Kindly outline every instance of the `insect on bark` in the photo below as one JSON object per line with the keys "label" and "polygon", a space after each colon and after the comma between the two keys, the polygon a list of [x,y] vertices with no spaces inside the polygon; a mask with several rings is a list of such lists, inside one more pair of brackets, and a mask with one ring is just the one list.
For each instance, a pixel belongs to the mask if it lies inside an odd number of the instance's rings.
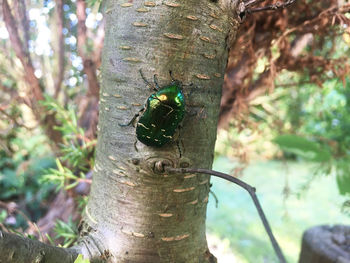
{"label": "insect on bark", "polygon": [[158,85],[157,75],[154,75],[154,85],[149,82],[144,76],[140,68],[140,73],[142,78],[147,85],[152,87],[155,92],[149,96],[144,106],[132,119],[128,124],[119,126],[128,126],[135,123],[136,119],[138,118],[136,126],[136,135],[138,140],[147,146],[160,147],[172,140],[176,130],[183,119],[185,114],[185,98],[182,89],[183,85],[180,81],[173,78],[171,70],[169,72],[171,79],[170,83],[162,87]]}

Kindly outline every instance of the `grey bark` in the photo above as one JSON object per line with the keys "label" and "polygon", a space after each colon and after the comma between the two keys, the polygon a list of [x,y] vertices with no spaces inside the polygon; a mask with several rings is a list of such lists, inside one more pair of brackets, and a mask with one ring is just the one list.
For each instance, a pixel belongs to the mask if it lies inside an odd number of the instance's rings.
{"label": "grey bark", "polygon": [[[85,241],[90,241],[94,246],[87,248],[82,247],[84,254],[90,256],[108,254],[111,262],[213,262],[214,258],[208,250],[205,233],[205,222],[209,188],[209,175],[168,175],[155,173],[153,167],[157,161],[166,160],[175,167],[186,166],[208,168],[212,165],[223,77],[227,59],[226,42],[230,25],[230,13],[223,8],[221,4],[210,1],[187,0],[174,2],[158,1],[151,2],[137,1],[107,1],[106,22],[106,37],[102,60],[102,81],[99,120],[97,153],[91,193],[84,220],[85,227],[90,229]],[[134,149],[135,137],[135,128],[118,126],[129,122],[151,93],[139,74],[139,69],[143,70],[144,75],[151,81],[154,74],[158,75],[160,85],[170,83],[169,70],[173,71],[174,77],[185,83],[193,83],[195,88],[184,87],[189,115],[185,117],[179,136],[182,157],[181,159],[175,142],[158,149],[137,143],[138,152]]]}
{"label": "grey bark", "polygon": [[[208,250],[205,233],[205,223],[209,189],[209,175],[160,174],[155,172],[154,164],[166,161],[174,167],[211,168],[216,135],[222,84],[227,58],[227,42],[233,41],[238,26],[237,17],[234,12],[238,1],[233,1],[229,4],[207,0],[157,1],[111,1],[106,1],[106,36],[102,59],[102,77],[96,159],[90,196],[80,228],[80,239],[75,250],[96,262],[185,262],[216,262],[215,258]],[[135,128],[118,126],[128,122],[140,109],[151,92],[140,76],[139,69],[143,70],[144,75],[151,81],[154,74],[158,75],[160,86],[170,83],[169,70],[173,71],[174,77],[186,84],[193,83],[193,87],[185,86],[184,91],[186,99],[187,111],[181,130],[177,135],[182,153],[181,159],[176,143],[172,142],[161,148],[148,147],[139,142],[137,144],[138,151],[134,148],[135,136]]]}
{"label": "grey bark", "polygon": [[72,249],[67,249],[51,246],[32,239],[21,237],[17,235],[4,232],[0,231],[0,263],[64,263],[73,263],[79,252]]}
{"label": "grey bark", "polygon": [[301,254],[300,253],[299,263],[346,263],[350,262],[350,253],[349,249],[350,241],[350,226],[337,225],[335,226],[319,226],[313,227],[309,229],[305,232],[303,236]]}

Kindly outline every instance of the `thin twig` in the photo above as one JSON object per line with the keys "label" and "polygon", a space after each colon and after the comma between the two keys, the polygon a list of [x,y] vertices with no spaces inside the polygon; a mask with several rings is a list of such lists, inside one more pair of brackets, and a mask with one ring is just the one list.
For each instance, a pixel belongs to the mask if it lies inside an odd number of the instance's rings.
{"label": "thin twig", "polygon": [[210,189],[209,193],[212,194],[212,195],[215,200],[215,207],[218,208],[219,201],[215,193],[211,190]]}
{"label": "thin twig", "polygon": [[246,0],[248,1],[244,1],[244,3],[245,7],[252,6],[252,5],[256,5],[265,1],[266,0]]}
{"label": "thin twig", "polygon": [[164,168],[166,172],[173,173],[201,173],[216,176],[234,183],[240,186],[246,190],[250,195],[255,205],[262,222],[269,237],[276,254],[280,262],[281,263],[286,263],[286,260],[278,243],[273,234],[270,226],[256,195],[256,189],[248,184],[244,182],[239,179],[227,174],[211,170],[198,168],[199,169],[193,168],[172,168],[166,165]]}
{"label": "thin twig", "polygon": [[33,130],[34,128],[29,127],[22,123],[19,123],[16,117],[17,116],[12,116],[11,114],[7,113],[5,109],[0,105],[0,114],[3,114],[5,116],[17,126],[23,127],[24,128],[28,130]]}
{"label": "thin twig", "polygon": [[246,12],[247,13],[249,14],[263,11],[274,10],[283,9],[287,7],[295,2],[295,0],[288,0],[285,2],[279,2],[279,1],[274,4],[269,5],[261,7],[259,7],[251,9],[247,9]]}
{"label": "thin twig", "polygon": [[92,179],[82,178],[78,178],[77,181],[80,182],[85,183],[83,182],[90,184],[92,183]]}

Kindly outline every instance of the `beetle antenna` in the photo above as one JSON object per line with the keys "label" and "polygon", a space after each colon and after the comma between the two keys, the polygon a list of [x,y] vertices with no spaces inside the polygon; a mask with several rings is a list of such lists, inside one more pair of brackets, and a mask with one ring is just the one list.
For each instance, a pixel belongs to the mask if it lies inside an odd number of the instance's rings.
{"label": "beetle antenna", "polygon": [[173,71],[169,70],[169,74],[173,82],[174,80],[175,82],[174,76],[173,78],[172,72]]}

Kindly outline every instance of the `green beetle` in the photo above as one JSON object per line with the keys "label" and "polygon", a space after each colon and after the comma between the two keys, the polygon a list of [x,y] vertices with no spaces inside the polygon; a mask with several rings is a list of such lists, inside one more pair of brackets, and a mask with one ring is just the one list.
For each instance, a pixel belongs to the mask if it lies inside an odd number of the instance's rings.
{"label": "green beetle", "polygon": [[149,96],[144,107],[133,118],[127,125],[120,125],[122,126],[126,126],[134,123],[137,117],[139,117],[136,126],[136,136],[139,141],[148,146],[160,147],[172,140],[176,130],[183,119],[185,114],[185,100],[182,88],[183,86],[181,82],[173,78],[171,70],[169,72],[172,82],[164,87],[159,87],[156,75],[154,75],[154,85],[148,82],[144,76],[141,70],[140,71],[141,76],[147,85],[152,87],[155,92]]}

